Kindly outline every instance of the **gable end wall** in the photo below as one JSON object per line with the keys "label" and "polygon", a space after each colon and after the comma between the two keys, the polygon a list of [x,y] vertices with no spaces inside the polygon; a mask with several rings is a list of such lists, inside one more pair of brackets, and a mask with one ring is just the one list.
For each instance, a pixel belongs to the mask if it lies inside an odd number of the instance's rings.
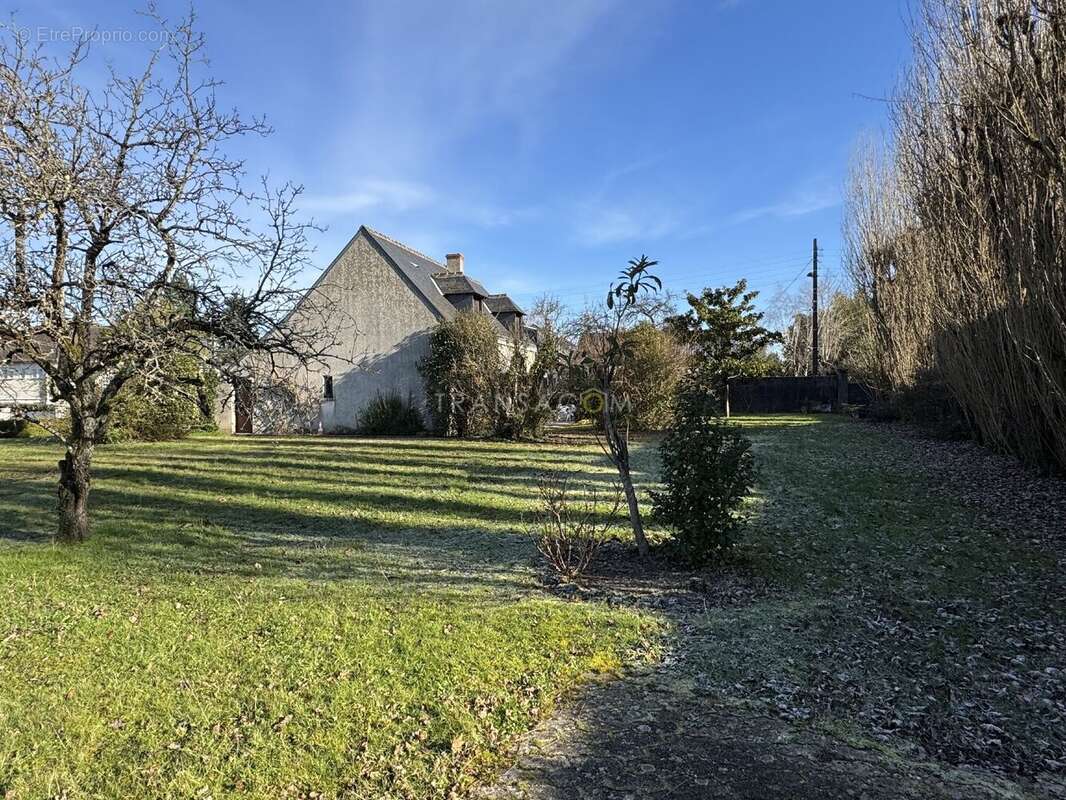
{"label": "gable end wall", "polygon": [[[318,299],[336,307],[336,317],[343,327],[340,337],[343,341],[336,358],[328,360],[328,373],[333,375],[335,401],[322,403],[321,427],[325,433],[355,431],[362,410],[377,395],[393,391],[420,404],[424,402],[423,384],[417,366],[428,351],[429,335],[438,322],[436,314],[418,292],[389,262],[365,234],[360,233],[337,259],[315,289]],[[326,370],[317,370],[308,375],[309,385],[320,392]]]}

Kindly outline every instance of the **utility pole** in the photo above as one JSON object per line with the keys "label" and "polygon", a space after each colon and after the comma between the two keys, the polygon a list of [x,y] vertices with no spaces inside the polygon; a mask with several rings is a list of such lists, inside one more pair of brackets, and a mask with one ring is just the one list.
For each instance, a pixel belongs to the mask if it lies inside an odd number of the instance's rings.
{"label": "utility pole", "polygon": [[812,271],[807,275],[812,278],[812,348],[811,375],[817,375],[819,371],[819,332],[818,309],[818,246],[816,237],[813,241]]}

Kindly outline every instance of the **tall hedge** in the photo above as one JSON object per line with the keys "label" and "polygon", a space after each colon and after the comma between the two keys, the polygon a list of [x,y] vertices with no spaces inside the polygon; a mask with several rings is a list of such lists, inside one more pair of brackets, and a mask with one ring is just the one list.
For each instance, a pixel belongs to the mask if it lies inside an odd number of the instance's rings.
{"label": "tall hedge", "polygon": [[925,382],[959,405],[984,442],[1040,467],[1066,472],[1066,198],[1066,129],[1063,102],[1066,92],[1066,32],[1063,3],[923,0],[915,33],[914,62],[894,100],[892,146],[882,158],[875,151],[856,161],[847,204],[847,263],[872,312],[872,330],[885,389],[899,396],[922,390]]}
{"label": "tall hedge", "polygon": [[623,416],[632,428],[638,430],[664,430],[670,423],[673,416],[672,410],[674,395],[686,370],[688,355],[672,331],[662,329],[649,322],[642,322],[625,333],[626,350],[623,365],[620,392],[624,406]]}

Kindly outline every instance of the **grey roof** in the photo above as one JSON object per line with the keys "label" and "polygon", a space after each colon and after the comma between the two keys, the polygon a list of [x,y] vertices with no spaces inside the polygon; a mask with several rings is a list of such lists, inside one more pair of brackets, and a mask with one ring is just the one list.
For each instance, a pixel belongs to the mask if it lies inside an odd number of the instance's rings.
{"label": "grey roof", "polygon": [[0,344],[0,365],[15,364],[31,363],[30,359],[12,345]]}
{"label": "grey roof", "polygon": [[463,274],[447,273],[438,273],[432,277],[443,295],[456,294],[472,294],[481,298],[489,297],[488,291],[477,281]]}
{"label": "grey roof", "polygon": [[[444,295],[453,294],[473,293],[484,297],[488,296],[487,290],[477,281],[464,275],[442,274],[448,272],[444,265],[381,233],[362,225],[362,230],[404,276],[408,279],[438,313],[442,319],[449,320],[454,318],[458,311]],[[498,334],[510,335],[509,331],[492,316],[488,315],[492,319]],[[462,283],[451,280],[458,278]]]}
{"label": "grey roof", "polygon": [[444,319],[453,319],[457,312],[454,306],[446,299],[438,288],[432,276],[446,269],[443,265],[387,236],[363,226],[362,230],[384,253],[394,265],[419,291],[440,315]]}
{"label": "grey roof", "polygon": [[[36,363],[16,341],[6,341],[0,340],[0,363],[10,364],[31,363]],[[31,338],[38,355],[51,358],[58,347],[54,337],[46,331],[32,334]],[[90,327],[90,346],[98,345],[103,335],[107,331],[107,327],[94,323]]]}
{"label": "grey roof", "polygon": [[509,312],[524,316],[524,312],[507,294],[496,294],[487,296],[485,300],[487,306],[493,314],[505,313]]}

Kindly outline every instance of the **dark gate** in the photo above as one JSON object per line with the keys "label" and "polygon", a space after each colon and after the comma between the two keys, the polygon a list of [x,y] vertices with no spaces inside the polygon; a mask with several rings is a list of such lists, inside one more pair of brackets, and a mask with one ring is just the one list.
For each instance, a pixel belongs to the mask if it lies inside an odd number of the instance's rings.
{"label": "dark gate", "polygon": [[242,434],[251,434],[253,430],[254,402],[253,395],[250,384],[246,381],[238,381],[235,386],[234,395],[235,433]]}
{"label": "dark gate", "polygon": [[760,413],[783,413],[805,411],[839,411],[841,406],[848,402],[848,384],[846,372],[839,372],[832,375],[793,377],[733,378],[727,382],[726,405],[727,416],[731,414]]}

